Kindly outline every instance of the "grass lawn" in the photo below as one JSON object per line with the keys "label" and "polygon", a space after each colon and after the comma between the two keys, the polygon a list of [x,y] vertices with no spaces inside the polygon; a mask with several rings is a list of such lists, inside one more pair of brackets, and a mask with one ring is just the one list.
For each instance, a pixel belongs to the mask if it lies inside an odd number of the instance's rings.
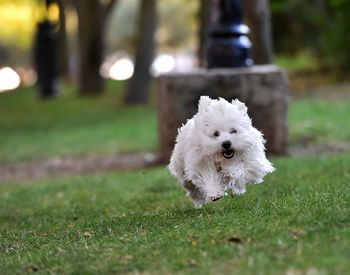
{"label": "grass lawn", "polygon": [[83,156],[110,153],[123,153],[141,151],[155,151],[158,145],[156,111],[154,106],[150,105],[146,106],[126,107],[121,104],[121,92],[124,85],[113,82],[109,82],[107,93],[103,97],[87,98],[78,98],[70,87],[63,87],[62,94],[57,100],[38,101],[36,91],[32,88],[22,88],[12,92],[0,94],[0,145],[0,162],[26,161],[56,156],[75,155]]}
{"label": "grass lawn", "polygon": [[[264,183],[248,187],[246,195],[226,198],[198,210],[194,208],[179,185],[164,167],[132,172],[118,172],[95,175],[86,175],[37,181],[0,183],[0,274],[19,274],[35,272],[46,274],[68,273],[83,274],[149,273],[224,274],[350,274],[350,152],[341,155],[319,158],[277,158],[271,159],[277,169],[275,173],[267,176]],[[114,152],[157,150],[156,113],[153,106],[126,108],[119,103],[121,97],[117,87],[115,92],[111,89],[103,98],[77,99],[68,88],[60,99],[50,102],[38,102],[32,89],[23,89],[13,93],[0,94],[0,145],[0,158],[2,162],[25,160],[68,154],[81,155]],[[350,101],[339,102],[319,99],[301,99],[290,104],[290,130],[292,143],[306,136],[314,136],[312,143],[350,142],[349,125],[346,120],[350,113]]]}
{"label": "grass lawn", "polygon": [[313,143],[318,143],[333,144],[339,142],[350,142],[350,125],[348,119],[350,116],[350,100],[340,101],[332,101],[320,98],[306,98],[292,101],[290,105],[289,118],[290,144],[293,145],[298,142],[298,140],[305,138],[309,140]]}
{"label": "grass lawn", "polygon": [[350,154],[335,157],[319,159],[295,159],[281,158],[272,160],[278,171],[266,177],[264,184],[250,186],[245,195],[233,198],[226,197],[199,210],[194,209],[181,188],[163,167],[134,173],[126,172],[84,176],[27,183],[14,183],[0,184],[0,264],[3,274],[14,274],[37,270],[45,274],[66,273],[84,274],[89,273],[107,274],[140,272],[164,274],[177,272],[193,274],[283,274],[288,271],[294,274],[350,274],[350,175],[349,170]]}

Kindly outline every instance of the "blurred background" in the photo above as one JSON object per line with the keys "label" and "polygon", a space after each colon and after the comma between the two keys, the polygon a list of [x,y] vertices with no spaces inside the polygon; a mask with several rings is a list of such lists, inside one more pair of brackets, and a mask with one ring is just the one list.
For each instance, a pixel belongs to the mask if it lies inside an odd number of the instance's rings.
{"label": "blurred background", "polygon": [[[35,59],[42,58],[35,55],[35,46],[38,42],[38,23],[48,20],[53,26],[51,33],[56,49],[57,68],[60,81],[68,81],[76,85],[80,92],[97,94],[104,90],[105,78],[119,81],[128,80],[133,74],[136,61],[149,65],[152,77],[164,72],[177,71],[185,72],[202,65],[201,56],[203,49],[203,35],[206,31],[210,8],[209,0],[195,0],[191,1],[177,0],[154,0],[150,1],[134,0],[90,0],[86,1],[72,0],[43,1],[27,0],[1,0],[0,5],[0,15],[2,19],[2,26],[0,30],[0,82],[2,91],[11,89],[19,85],[32,86],[37,82],[37,74],[35,68]],[[340,73],[349,71],[350,66],[350,53],[348,49],[350,25],[348,18],[350,3],[345,0],[321,0],[309,1],[293,0],[289,1],[271,0],[270,5],[273,48],[275,56],[272,62],[284,67],[291,73],[310,74],[334,72]],[[245,20],[251,27],[252,35],[259,31],[252,13],[246,12]],[[249,6],[255,6],[254,1],[243,1],[249,12]]]}
{"label": "blurred background", "polygon": [[[205,44],[210,19],[211,1],[206,0],[37,0],[0,0],[1,27],[0,32],[0,145],[0,162],[23,161],[58,156],[77,156],[146,151],[156,151],[158,147],[155,91],[156,87],[153,80],[160,74],[170,72],[187,72],[206,65],[205,56]],[[348,78],[350,67],[350,22],[349,18],[350,0],[314,0],[310,1],[294,0],[285,1],[281,0],[259,1],[243,0],[244,20],[250,28],[250,38],[253,44],[253,58],[255,64],[276,64],[286,69],[289,75],[291,96],[295,99],[302,96],[315,94],[322,95],[334,92],[338,98],[349,94]],[[333,142],[321,119],[310,121],[307,117],[307,112],[312,104],[317,105],[321,114],[326,106],[303,102],[291,106],[291,144],[299,142]],[[343,141],[349,137],[343,126],[339,126],[336,130]]]}
{"label": "blurred background", "polygon": [[[194,208],[165,166],[145,169],[159,164],[160,143],[157,106],[165,106],[157,96],[157,76],[169,72],[187,72],[206,66],[206,40],[215,0],[0,0],[0,274],[86,274],[203,274],[350,274],[350,166],[350,0],[241,0],[244,7],[244,22],[249,26],[254,64],[275,64],[287,70],[290,87],[288,114],[289,155],[270,158],[277,171],[264,179],[264,184],[252,187],[245,195],[223,200],[200,210]],[[271,127],[276,125],[271,117],[282,122],[281,116],[266,116],[260,111],[267,106],[265,102],[258,107],[259,117]],[[252,86],[258,83],[267,88],[272,81],[252,77]],[[225,82],[220,79],[214,85],[226,87],[237,80]],[[177,125],[174,118],[165,122],[171,126]],[[285,111],[281,105],[273,104],[281,113]],[[259,93],[256,101],[267,99]],[[255,97],[250,89],[248,97]]]}

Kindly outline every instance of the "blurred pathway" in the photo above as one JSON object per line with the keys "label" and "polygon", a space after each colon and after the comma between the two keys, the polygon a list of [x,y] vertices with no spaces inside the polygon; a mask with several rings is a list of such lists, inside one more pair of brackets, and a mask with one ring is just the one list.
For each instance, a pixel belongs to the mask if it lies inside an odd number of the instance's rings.
{"label": "blurred pathway", "polygon": [[[80,174],[98,173],[114,171],[128,171],[152,167],[162,164],[158,154],[154,153],[140,153],[138,154],[101,156],[97,157],[57,157],[49,159],[5,164],[0,164],[0,182],[9,181],[35,180],[49,178],[60,177],[69,175]],[[350,149],[350,145],[346,143],[340,143],[336,144],[320,144],[310,145],[302,144],[295,146],[289,147],[289,156],[294,158],[303,157],[320,157],[344,153]]]}
{"label": "blurred pathway", "polygon": [[4,164],[0,164],[0,181],[34,180],[47,178],[59,177],[67,175],[104,172],[122,170],[135,170],[155,166],[161,163],[158,155],[153,153],[139,153],[141,154],[118,155],[109,155],[109,156],[77,158],[78,157],[57,157],[49,159],[26,162]]}

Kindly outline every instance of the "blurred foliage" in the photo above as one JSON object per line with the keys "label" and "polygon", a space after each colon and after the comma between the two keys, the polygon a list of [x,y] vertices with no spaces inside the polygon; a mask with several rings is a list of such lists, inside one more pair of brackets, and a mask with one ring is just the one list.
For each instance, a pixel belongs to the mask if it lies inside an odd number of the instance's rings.
{"label": "blurred foliage", "polygon": [[125,50],[129,52],[133,53],[135,49],[136,36],[137,26],[137,20],[138,8],[139,0],[121,0],[117,5],[110,17],[106,31],[107,47],[107,51],[112,53],[118,50]]}
{"label": "blurred foliage", "polygon": [[35,28],[35,9],[38,8],[38,3],[33,1],[27,0],[20,0],[15,1],[0,1],[0,17],[2,20],[2,26],[0,29],[0,34],[1,40],[3,44],[8,44],[13,45],[22,49],[28,48],[32,41],[32,36],[34,32]]}
{"label": "blurred foliage", "polygon": [[273,27],[275,47],[277,53],[292,54],[307,50],[313,52],[319,63],[318,65],[322,67],[337,67],[343,69],[350,69],[350,52],[347,47],[350,43],[350,21],[348,18],[350,10],[350,1],[346,0],[314,0],[310,1],[296,0],[291,0],[287,1],[281,0],[271,0],[271,6],[273,21]]}
{"label": "blurred foliage", "polygon": [[[196,50],[196,38],[197,26],[196,17],[199,1],[173,0],[158,0],[157,4],[159,13],[158,26],[156,37],[158,45],[158,51],[162,52],[166,52],[184,49]],[[132,54],[135,50],[137,19],[139,0],[120,0],[110,20],[106,34],[108,51],[113,52],[117,50],[124,50]]]}
{"label": "blurred foliage", "polygon": [[[43,18],[45,11],[45,1],[41,0],[0,0],[0,15],[3,27],[0,28],[0,65],[8,64],[15,65],[23,65],[31,63],[31,49],[36,29],[36,23]],[[196,50],[196,34],[197,28],[196,15],[198,7],[198,1],[172,0],[158,0],[159,24],[157,35],[158,49],[161,52],[174,51],[180,49],[184,49]],[[109,19],[106,30],[107,54],[120,50],[124,50],[131,54],[135,52],[136,33],[137,19],[139,0],[120,0]],[[77,15],[69,4],[66,8],[66,23],[71,51],[76,51],[75,40],[77,29]],[[57,6],[53,6],[49,11],[49,17],[57,20],[58,14]]]}
{"label": "blurred foliage", "polygon": [[[307,54],[311,56],[309,61],[314,63],[308,67],[320,67],[350,69],[350,52],[347,47],[350,43],[350,21],[348,17],[350,10],[350,0],[313,0],[309,1],[297,0],[270,0],[272,13],[275,50],[278,56],[298,56]],[[28,63],[30,56],[30,51],[36,27],[36,22],[42,18],[44,11],[44,0],[0,0],[0,18],[2,18],[2,26],[0,30],[0,65],[5,63],[18,64]],[[199,1],[173,0],[158,0],[159,24],[157,34],[158,52],[172,52],[184,49],[197,50],[197,30],[198,26],[197,17]],[[106,34],[107,44],[107,53],[113,53],[119,50],[124,50],[133,55],[135,48],[137,15],[139,0],[120,0],[109,20]],[[75,44],[75,35],[77,27],[77,20],[75,12],[71,7],[67,11],[67,32]],[[53,10],[53,16],[57,16],[57,11]]]}
{"label": "blurred foliage", "polygon": [[[28,51],[32,46],[36,29],[37,22],[43,20],[46,13],[45,5],[45,1],[41,0],[0,0],[0,15],[2,27],[0,29],[0,66],[9,63],[16,65],[22,65],[30,62],[31,56]],[[51,20],[58,21],[58,13],[59,13],[57,5],[50,5],[50,7],[47,15]]]}
{"label": "blurred foliage", "polygon": [[194,50],[196,50],[197,44],[197,15],[199,7],[199,1],[173,0],[171,1],[167,0],[159,0],[160,18],[159,27],[157,37],[159,43],[160,49],[171,51],[171,50],[184,48]]}

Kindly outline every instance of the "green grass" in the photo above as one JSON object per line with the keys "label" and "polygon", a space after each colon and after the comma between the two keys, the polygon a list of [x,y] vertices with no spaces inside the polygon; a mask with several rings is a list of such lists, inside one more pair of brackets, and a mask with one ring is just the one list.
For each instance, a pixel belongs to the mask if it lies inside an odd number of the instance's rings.
{"label": "green grass", "polygon": [[292,145],[298,142],[298,140],[305,138],[308,139],[314,143],[325,143],[330,144],[340,142],[350,142],[350,137],[349,124],[347,120],[350,116],[350,101],[332,101],[324,99],[307,98],[305,99],[295,100],[290,104],[289,119],[290,142]]}
{"label": "green grass", "polygon": [[350,215],[350,174],[348,168],[350,154],[342,156],[319,159],[294,159],[282,158],[273,160],[278,171],[266,177],[265,183],[249,187],[246,194],[233,199],[226,197],[199,210],[194,209],[182,189],[163,167],[134,173],[121,172],[99,175],[80,176],[22,184],[10,183],[0,185],[0,264],[3,274],[23,273],[35,269],[44,274],[65,273],[83,274],[88,273],[108,274],[141,272],[162,274],[180,272],[195,274],[219,273],[224,274],[283,274],[288,271],[304,274],[313,270],[325,274],[346,274],[350,272]]}
{"label": "green grass", "polygon": [[309,71],[314,71],[318,69],[319,69],[319,64],[317,63],[317,59],[314,57],[309,53],[305,52],[306,53],[300,53],[293,56],[281,55],[277,55],[275,58],[275,64],[285,69],[290,73],[295,73]]}
{"label": "green grass", "polygon": [[[186,196],[184,191],[164,167],[132,172],[119,172],[33,181],[0,183],[0,274],[22,274],[36,271],[41,274],[124,274],[146,273],[167,274],[171,273],[206,274],[350,274],[350,173],[349,168],[350,152],[332,157],[295,159],[287,158],[276,158],[272,160],[277,169],[274,173],[267,176],[262,184],[248,187],[247,194],[233,198],[226,197],[199,210],[195,209]],[[4,162],[35,159],[57,155],[81,155],[131,151],[156,150],[158,142],[156,112],[152,105],[127,108],[121,104],[121,86],[112,86],[107,94],[100,98],[78,99],[70,89],[65,89],[61,98],[56,101],[41,102],[36,100],[33,89],[21,89],[14,93],[0,94],[0,160]],[[314,143],[350,142],[347,119],[350,114],[350,101],[339,102],[320,99],[301,99],[291,102],[289,113],[291,141],[295,143],[302,138],[312,136]]]}
{"label": "green grass", "polygon": [[109,153],[120,153],[140,151],[155,151],[158,145],[156,111],[154,107],[150,105],[145,106],[125,107],[121,102],[121,92],[124,86],[112,84],[105,96],[93,98],[78,98],[70,87],[64,87],[61,97],[55,100],[45,101],[38,100],[34,88],[22,88],[12,92],[0,94],[0,145],[0,162],[7,162],[31,160],[55,156],[76,155],[82,156]]}

